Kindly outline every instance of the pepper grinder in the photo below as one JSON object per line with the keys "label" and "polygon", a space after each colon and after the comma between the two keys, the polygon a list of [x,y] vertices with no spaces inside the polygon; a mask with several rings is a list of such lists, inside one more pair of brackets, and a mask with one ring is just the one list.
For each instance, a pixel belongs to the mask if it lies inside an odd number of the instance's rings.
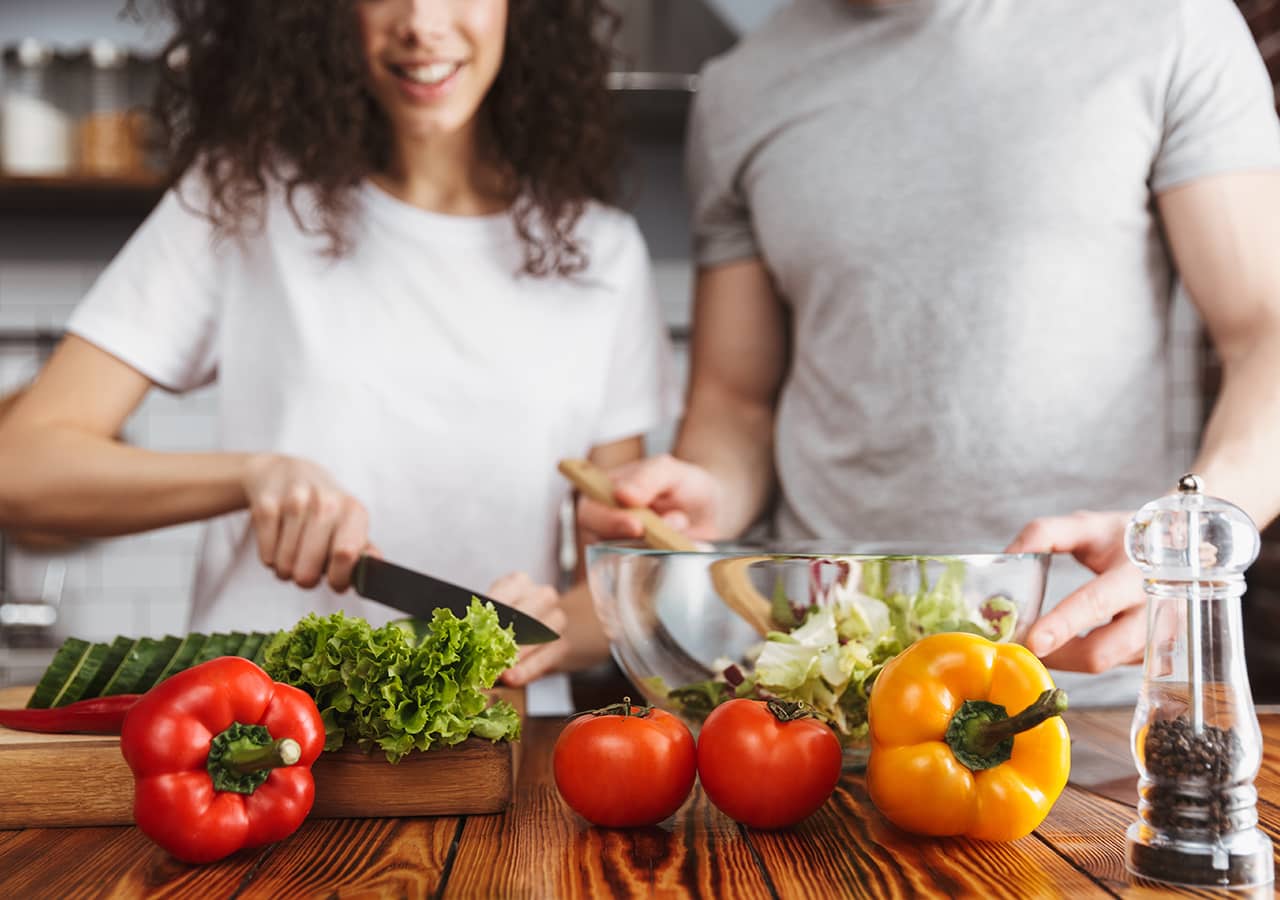
{"label": "pepper grinder", "polygon": [[1143,682],[1131,729],[1132,752],[1139,772],[1139,819],[1127,829],[1126,867],[1136,876],[1172,884],[1240,888],[1268,884],[1275,878],[1271,840],[1257,827],[1255,778],[1262,758],[1262,739],[1245,667],[1240,599],[1245,589],[1244,572],[1260,553],[1259,531],[1247,514],[1233,504],[1204,494],[1200,477],[1190,474],[1181,477],[1176,493],[1149,502],[1133,517],[1126,530],[1126,554],[1142,570],[1147,598],[1147,635]]}

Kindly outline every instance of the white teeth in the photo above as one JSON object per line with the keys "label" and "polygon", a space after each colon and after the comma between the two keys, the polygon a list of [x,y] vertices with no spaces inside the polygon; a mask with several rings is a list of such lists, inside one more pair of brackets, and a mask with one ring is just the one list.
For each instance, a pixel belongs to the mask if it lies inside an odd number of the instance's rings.
{"label": "white teeth", "polygon": [[438,84],[452,75],[459,68],[457,63],[440,62],[422,66],[406,66],[402,69],[408,78],[416,83],[428,85]]}

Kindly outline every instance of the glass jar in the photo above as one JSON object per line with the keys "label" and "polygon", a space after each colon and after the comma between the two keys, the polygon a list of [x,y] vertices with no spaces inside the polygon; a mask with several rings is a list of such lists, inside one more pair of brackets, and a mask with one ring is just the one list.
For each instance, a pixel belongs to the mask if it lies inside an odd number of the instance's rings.
{"label": "glass jar", "polygon": [[1144,572],[1148,614],[1144,678],[1131,729],[1132,752],[1139,771],[1139,819],[1127,831],[1127,863],[1130,871],[1144,878],[1184,885],[1243,887],[1265,884],[1273,880],[1272,842],[1257,827],[1255,779],[1262,759],[1262,741],[1245,666],[1240,600],[1245,588],[1243,573],[1259,554],[1259,530],[1241,509],[1225,501],[1204,495],[1199,477],[1189,474],[1180,481],[1177,493],[1146,504],[1132,519],[1125,534],[1128,557]]}
{"label": "glass jar", "polygon": [[128,54],[124,49],[108,41],[99,40],[93,42],[81,57],[83,108],[77,127],[77,155],[78,169],[83,175],[107,177],[137,174],[142,168],[142,156],[138,118],[133,109]]}
{"label": "glass jar", "polygon": [[66,84],[62,66],[51,48],[37,40],[29,38],[3,50],[3,97],[0,101],[0,169],[6,174],[24,176],[56,176],[68,174],[72,167],[72,117],[68,110]]}
{"label": "glass jar", "polygon": [[155,116],[155,106],[157,91],[160,85],[163,61],[155,55],[132,53],[129,60],[129,89],[130,107],[134,113],[134,137],[142,167],[150,175],[162,174],[166,168],[163,146],[163,133]]}

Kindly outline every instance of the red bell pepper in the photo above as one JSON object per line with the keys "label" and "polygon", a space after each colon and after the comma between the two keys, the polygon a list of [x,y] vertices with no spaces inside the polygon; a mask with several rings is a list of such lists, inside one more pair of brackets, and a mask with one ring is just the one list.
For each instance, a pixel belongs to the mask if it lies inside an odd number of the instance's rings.
{"label": "red bell pepper", "polygon": [[61,707],[43,708],[0,709],[0,724],[8,728],[26,731],[49,733],[76,733],[119,734],[125,715],[139,698],[139,694],[122,694],[77,701]]}
{"label": "red bell pepper", "polygon": [[139,829],[174,856],[186,862],[211,862],[245,847],[259,846],[282,839],[297,829],[312,807],[315,789],[310,768],[325,746],[324,726],[313,700],[302,690],[273,681],[259,666],[239,657],[221,657],[171,676],[144,695],[125,717],[121,737],[122,752],[135,777],[134,817]]}

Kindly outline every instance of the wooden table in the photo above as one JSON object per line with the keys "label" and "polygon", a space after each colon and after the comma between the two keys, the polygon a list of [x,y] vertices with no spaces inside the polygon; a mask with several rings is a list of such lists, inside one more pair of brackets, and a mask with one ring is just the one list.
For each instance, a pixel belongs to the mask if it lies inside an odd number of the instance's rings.
{"label": "wooden table", "polygon": [[[515,802],[504,815],[455,818],[310,821],[286,841],[201,868],[173,861],[133,828],[36,829],[0,832],[0,898],[178,896],[205,898],[389,897],[546,898],[658,896],[728,898],[977,896],[1005,897],[1198,895],[1136,883],[1123,868],[1124,830],[1135,817],[1128,739],[1130,710],[1071,712],[1068,717],[1073,739],[1073,780],[1040,830],[1011,845],[917,838],[889,826],[870,805],[862,778],[848,774],[825,808],[790,832],[764,833],[741,828],[711,807],[699,789],[676,815],[659,827],[632,831],[597,830],[569,813],[557,796],[550,772],[551,750],[561,722],[536,718],[527,722]],[[1258,779],[1260,820],[1265,831],[1280,845],[1280,708],[1263,711],[1266,758]],[[1274,896],[1270,886],[1256,896]]]}

